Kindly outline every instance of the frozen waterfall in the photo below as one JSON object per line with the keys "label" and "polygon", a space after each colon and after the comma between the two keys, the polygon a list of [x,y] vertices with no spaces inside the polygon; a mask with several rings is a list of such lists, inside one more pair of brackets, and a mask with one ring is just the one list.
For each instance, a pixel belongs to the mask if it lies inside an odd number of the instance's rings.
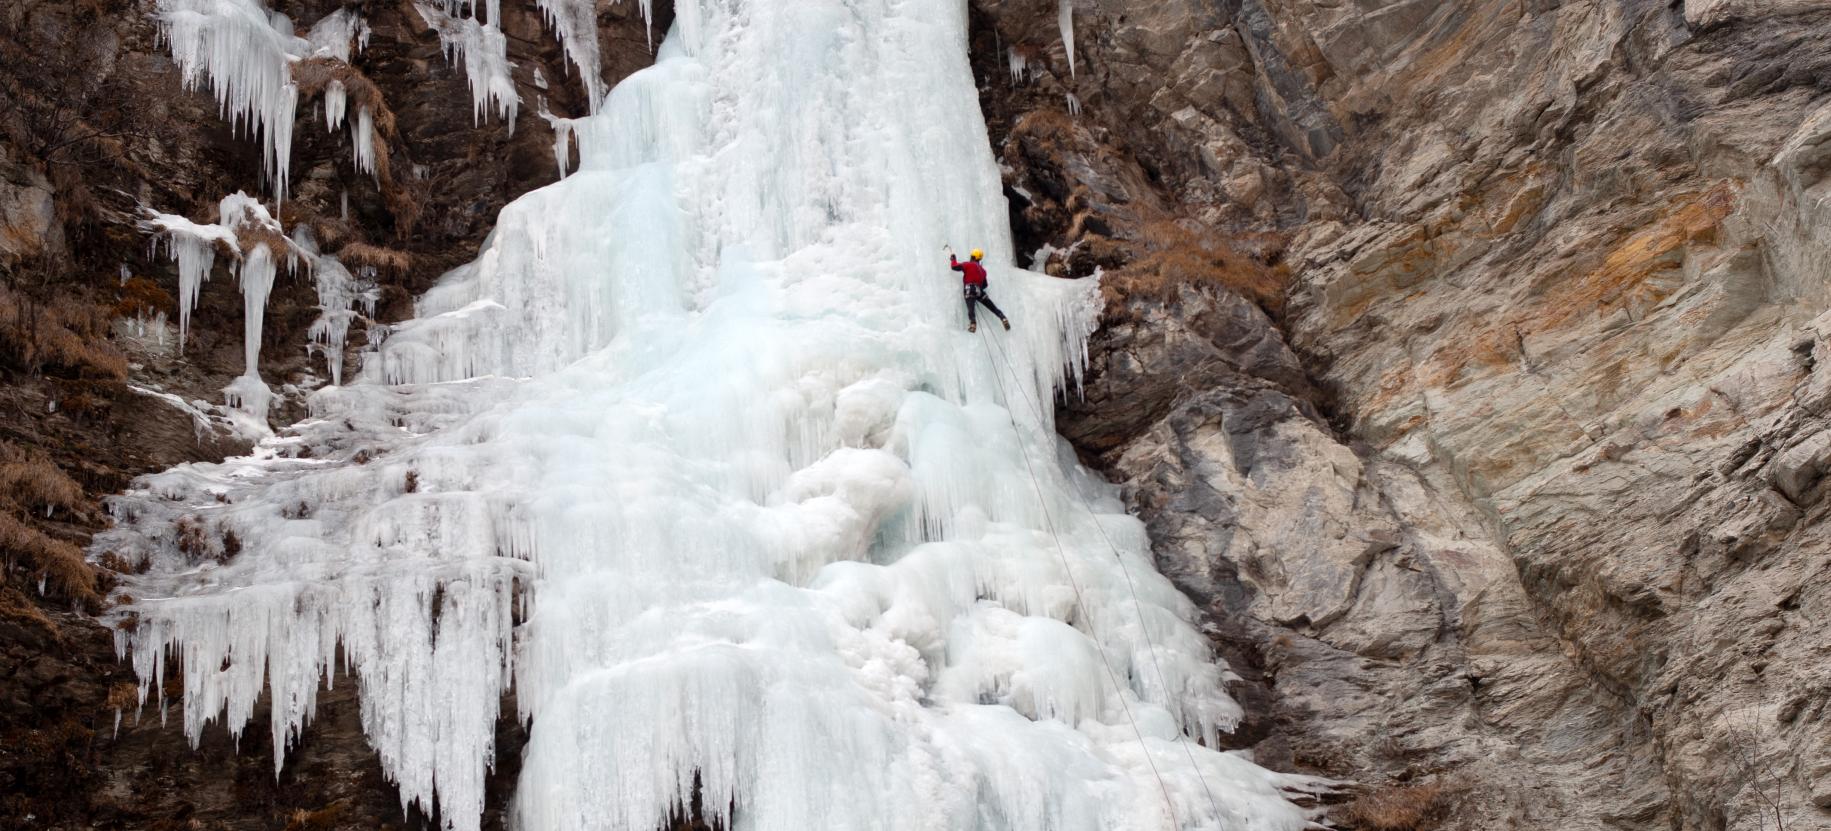
{"label": "frozen waterfall", "polygon": [[[1282,795],[1306,783],[1202,747],[1239,718],[1188,602],[1153,570],[1143,529],[1053,434],[1052,397],[1074,379],[1098,308],[1093,286],[1014,270],[1006,210],[965,53],[966,3],[881,0],[681,0],[656,64],[612,89],[598,115],[576,122],[580,170],[507,206],[480,258],[448,275],[365,361],[361,377],[313,394],[312,417],[242,458],[151,475],[112,505],[120,522],[95,547],[150,566],[135,579],[119,646],[139,671],[148,708],[165,712],[167,673],[182,677],[182,726],[194,739],[212,722],[239,733],[268,689],[276,749],[306,730],[320,685],[343,667],[360,683],[363,725],[403,800],[436,809],[448,829],[477,829],[501,694],[512,685],[532,733],[512,809],[519,829],[657,829],[699,779],[708,811],[735,829],[1301,829],[1306,815]],[[971,335],[941,246],[986,248],[994,294],[1017,328]]]}

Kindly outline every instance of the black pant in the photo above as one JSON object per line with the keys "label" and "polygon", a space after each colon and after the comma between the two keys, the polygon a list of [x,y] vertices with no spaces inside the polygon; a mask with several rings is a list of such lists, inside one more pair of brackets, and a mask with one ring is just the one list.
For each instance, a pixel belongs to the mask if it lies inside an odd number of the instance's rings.
{"label": "black pant", "polygon": [[984,286],[967,285],[963,288],[969,324],[976,326],[976,311],[975,304],[982,304],[1002,321],[1005,320],[1005,316],[988,297]]}

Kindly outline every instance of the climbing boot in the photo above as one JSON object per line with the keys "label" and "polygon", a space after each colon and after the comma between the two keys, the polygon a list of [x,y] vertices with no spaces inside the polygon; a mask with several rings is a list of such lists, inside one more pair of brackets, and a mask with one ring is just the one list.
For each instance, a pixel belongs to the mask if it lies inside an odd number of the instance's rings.
{"label": "climbing boot", "polygon": [[968,329],[969,333],[975,333],[977,329],[976,323],[969,323]]}
{"label": "climbing boot", "polygon": [[1008,319],[1004,318],[1000,318],[1003,328],[1007,331],[1011,330],[1011,326]]}

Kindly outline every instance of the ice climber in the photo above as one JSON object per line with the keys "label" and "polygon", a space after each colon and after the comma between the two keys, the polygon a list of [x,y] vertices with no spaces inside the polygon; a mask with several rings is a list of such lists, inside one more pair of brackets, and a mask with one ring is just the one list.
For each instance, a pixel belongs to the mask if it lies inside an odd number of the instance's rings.
{"label": "ice climber", "polygon": [[969,322],[968,332],[976,332],[977,326],[975,304],[981,304],[998,317],[1006,330],[1011,328],[1009,321],[987,295],[987,272],[980,263],[984,255],[981,249],[971,250],[969,261],[961,262],[956,259],[950,247],[948,250],[951,270],[962,272],[965,303]]}

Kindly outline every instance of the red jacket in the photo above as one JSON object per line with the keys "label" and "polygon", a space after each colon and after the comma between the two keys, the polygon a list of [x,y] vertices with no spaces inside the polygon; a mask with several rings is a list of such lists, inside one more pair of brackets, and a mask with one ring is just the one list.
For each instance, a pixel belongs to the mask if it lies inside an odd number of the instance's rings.
{"label": "red jacket", "polygon": [[953,270],[963,272],[963,284],[969,286],[987,286],[987,280],[986,270],[978,263],[973,261],[959,262],[950,254],[950,266]]}

